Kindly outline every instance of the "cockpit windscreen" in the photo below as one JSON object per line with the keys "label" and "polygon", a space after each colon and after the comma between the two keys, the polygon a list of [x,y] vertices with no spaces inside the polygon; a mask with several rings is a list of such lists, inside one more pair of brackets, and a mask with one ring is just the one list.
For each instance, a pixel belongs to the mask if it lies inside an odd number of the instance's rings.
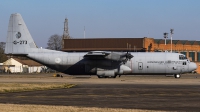
{"label": "cockpit windscreen", "polygon": [[179,60],[186,60],[188,58],[184,55],[179,55]]}

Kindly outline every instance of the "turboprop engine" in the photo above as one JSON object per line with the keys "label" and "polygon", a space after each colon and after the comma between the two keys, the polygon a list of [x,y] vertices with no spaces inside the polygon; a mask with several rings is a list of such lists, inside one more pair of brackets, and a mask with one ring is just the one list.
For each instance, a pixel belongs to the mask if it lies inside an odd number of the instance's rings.
{"label": "turboprop engine", "polygon": [[97,68],[97,69],[96,73],[99,78],[116,78],[117,75],[128,74],[126,73],[131,73],[131,69],[128,67],[124,65],[122,65],[117,69],[115,69],[109,70]]}

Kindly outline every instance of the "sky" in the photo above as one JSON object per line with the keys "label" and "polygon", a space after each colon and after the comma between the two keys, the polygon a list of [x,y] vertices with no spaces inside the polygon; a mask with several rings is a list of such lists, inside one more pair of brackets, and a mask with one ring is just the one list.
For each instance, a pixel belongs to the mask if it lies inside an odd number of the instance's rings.
{"label": "sky", "polygon": [[[65,18],[68,18],[68,23],[69,33],[71,37],[76,38],[84,38],[84,25],[85,27],[85,38],[138,38],[149,37],[157,39],[163,39],[163,33],[166,32],[170,33],[170,29],[173,28],[174,29],[173,40],[193,40],[200,41],[200,35],[199,37],[200,29],[200,0],[0,0],[0,42],[5,42],[6,40],[9,18],[12,13],[20,13],[22,16],[28,28],[38,47],[47,47],[47,43],[50,36],[55,34],[62,35],[64,28],[64,22]],[[170,40],[170,34],[169,37]]]}

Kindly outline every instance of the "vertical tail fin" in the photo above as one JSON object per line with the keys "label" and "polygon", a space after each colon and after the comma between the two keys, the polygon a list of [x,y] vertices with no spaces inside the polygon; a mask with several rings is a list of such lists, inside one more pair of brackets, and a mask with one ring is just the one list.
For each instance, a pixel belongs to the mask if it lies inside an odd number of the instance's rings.
{"label": "vertical tail fin", "polygon": [[37,48],[37,47],[30,34],[29,31],[26,26],[25,21],[24,23],[23,19],[19,13],[14,13],[16,14],[11,14],[9,22],[8,30],[7,34],[7,38],[5,50],[5,54],[28,54],[26,53],[31,52],[31,48]]}

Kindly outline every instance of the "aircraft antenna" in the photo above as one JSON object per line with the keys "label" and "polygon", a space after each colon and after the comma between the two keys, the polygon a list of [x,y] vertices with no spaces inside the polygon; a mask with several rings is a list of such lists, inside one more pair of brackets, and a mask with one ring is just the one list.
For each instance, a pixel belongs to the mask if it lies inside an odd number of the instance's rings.
{"label": "aircraft antenna", "polygon": [[174,29],[170,29],[171,39],[171,53],[172,51],[172,36],[174,33]]}

